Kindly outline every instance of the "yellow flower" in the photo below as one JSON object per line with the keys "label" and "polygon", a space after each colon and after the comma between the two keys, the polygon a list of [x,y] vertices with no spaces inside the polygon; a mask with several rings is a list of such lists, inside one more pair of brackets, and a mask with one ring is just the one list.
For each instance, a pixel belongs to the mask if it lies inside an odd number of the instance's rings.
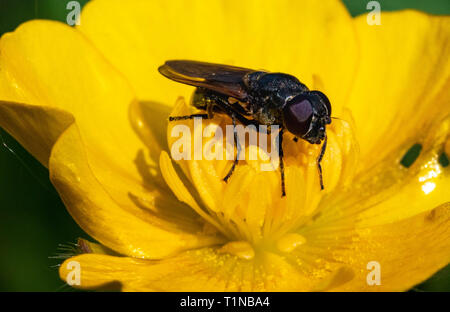
{"label": "yellow flower", "polygon": [[[191,290],[195,291],[234,290],[300,291],[311,290],[405,290],[424,280],[450,261],[450,241],[449,168],[442,160],[444,150],[449,156],[450,66],[450,18],[433,16],[413,11],[382,13],[380,26],[369,26],[364,15],[352,20],[340,1],[145,1],[96,0],[87,4],[81,16],[81,25],[72,28],[57,22],[40,20],[24,23],[15,32],[3,35],[0,44],[0,124],[49,169],[51,180],[72,216],[84,230],[102,245],[80,240],[83,253],[67,260],[60,267],[60,278],[66,279],[70,271],[68,261],[79,261],[81,270],[81,288],[85,289],[120,283],[123,290]],[[157,67],[168,59],[193,59],[290,73],[312,88],[321,90],[330,98],[336,118],[328,129],[329,145],[323,162],[325,190],[320,192],[316,164],[318,146],[285,139],[287,197],[280,197],[280,179],[277,171],[263,172],[257,169],[258,161],[241,161],[228,184],[221,181],[232,161],[174,161],[169,157],[172,124],[167,124],[168,114],[178,115],[191,109],[180,96],[189,99],[193,88],[171,82],[158,74]],[[409,168],[400,165],[401,157],[416,142],[422,145],[421,154]],[[367,283],[372,261],[379,263],[381,286]],[[225,117],[218,116],[208,123],[221,126],[231,121]]]}

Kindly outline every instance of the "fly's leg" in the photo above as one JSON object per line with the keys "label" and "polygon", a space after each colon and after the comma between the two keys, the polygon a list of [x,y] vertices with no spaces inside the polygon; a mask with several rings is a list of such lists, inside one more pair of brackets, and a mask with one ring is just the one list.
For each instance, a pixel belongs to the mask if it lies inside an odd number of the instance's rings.
{"label": "fly's leg", "polygon": [[284,154],[282,145],[283,143],[283,134],[284,130],[282,127],[278,135],[279,139],[279,163],[281,178],[281,189],[282,197],[286,196],[285,185],[285,180],[284,165],[283,158]]}
{"label": "fly's leg", "polygon": [[327,141],[327,136],[325,136],[324,143],[323,143],[319,157],[317,159],[317,164],[319,173],[320,185],[322,191],[324,189],[322,173],[321,161],[322,161],[326,149]]}
{"label": "fly's leg", "polygon": [[207,105],[206,109],[207,113],[209,119],[212,119],[214,115],[214,104],[211,103],[213,102],[209,102]]}
{"label": "fly's leg", "polygon": [[187,120],[192,119],[196,117],[200,117],[204,119],[210,119],[210,118],[209,114],[191,114],[193,115],[177,116],[173,116],[169,117],[169,121]]}
{"label": "fly's leg", "polygon": [[233,173],[238,162],[239,155],[241,150],[241,148],[238,137],[236,126],[236,118],[234,114],[231,115],[233,124],[234,140],[237,150],[237,152],[232,166],[228,173],[223,179],[226,183]]}

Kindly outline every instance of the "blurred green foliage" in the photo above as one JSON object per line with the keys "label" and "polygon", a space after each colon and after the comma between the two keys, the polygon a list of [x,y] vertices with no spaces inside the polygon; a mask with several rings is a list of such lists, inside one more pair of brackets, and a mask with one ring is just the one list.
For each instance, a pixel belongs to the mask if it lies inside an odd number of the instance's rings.
{"label": "blurred green foliage", "polygon": [[[450,0],[378,0],[382,11],[392,11],[404,9],[414,9],[422,11],[433,14],[446,15],[450,14]],[[343,0],[347,7],[350,13],[354,16],[358,15],[367,11],[366,7],[368,2],[371,0],[363,1],[365,0]]]}
{"label": "blurred green foliage", "polygon": [[[62,291],[71,289],[59,279],[56,266],[61,260],[50,258],[58,253],[58,245],[70,242],[75,242],[77,237],[89,237],[78,226],[67,212],[57,193],[48,179],[48,170],[44,167],[16,142],[13,138],[0,128],[0,291]],[[35,18],[65,21],[68,11],[66,7],[68,0],[0,0],[0,34],[13,30],[23,22]],[[380,0],[381,8],[388,11],[409,8],[421,10],[434,14],[450,14],[450,0]],[[418,291],[450,291],[450,266],[447,266],[426,282],[412,289]],[[344,0],[350,12],[354,16],[365,12],[368,1]],[[79,4],[84,5],[88,0],[80,0]]]}

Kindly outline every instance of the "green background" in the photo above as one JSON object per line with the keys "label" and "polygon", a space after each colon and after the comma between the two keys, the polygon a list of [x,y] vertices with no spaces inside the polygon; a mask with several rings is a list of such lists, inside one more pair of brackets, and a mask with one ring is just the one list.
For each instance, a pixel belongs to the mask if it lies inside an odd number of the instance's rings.
{"label": "green background", "polygon": [[[77,237],[89,238],[70,217],[48,178],[48,170],[41,165],[10,136],[0,128],[0,277],[0,291],[64,291],[72,290],[59,279],[56,266],[62,260],[51,258],[59,253],[58,245],[76,241]],[[68,12],[66,8],[67,0],[0,0],[0,34],[13,30],[22,22],[36,18],[54,19],[64,21]],[[450,0],[385,0],[380,2],[382,10],[396,10],[406,8],[412,8],[435,14],[450,14]],[[450,265],[426,282],[413,288],[416,291],[450,291]],[[344,2],[353,16],[366,12],[367,1],[345,0]],[[80,0],[80,4],[86,4],[86,0]]]}

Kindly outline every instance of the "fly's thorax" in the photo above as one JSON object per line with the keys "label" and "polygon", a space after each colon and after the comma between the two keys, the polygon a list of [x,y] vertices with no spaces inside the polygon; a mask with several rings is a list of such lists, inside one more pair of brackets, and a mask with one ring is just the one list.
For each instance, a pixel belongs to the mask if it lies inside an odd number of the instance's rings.
{"label": "fly's thorax", "polygon": [[296,78],[290,75],[281,73],[256,72],[248,75],[247,77],[246,84],[248,84],[248,92],[251,99],[251,106],[253,107],[254,117],[259,123],[266,125],[283,125],[282,113],[282,109],[285,105],[288,99],[309,89]]}
{"label": "fly's thorax", "polygon": [[267,72],[261,71],[255,71],[245,75],[242,80],[244,84],[245,87],[249,93],[252,93],[251,90],[254,90],[258,88],[258,82],[261,77],[267,74]]}
{"label": "fly's thorax", "polygon": [[280,109],[285,105],[287,99],[303,92],[308,91],[308,88],[295,77],[284,73],[266,73],[258,75],[248,91],[258,101],[262,104]]}

